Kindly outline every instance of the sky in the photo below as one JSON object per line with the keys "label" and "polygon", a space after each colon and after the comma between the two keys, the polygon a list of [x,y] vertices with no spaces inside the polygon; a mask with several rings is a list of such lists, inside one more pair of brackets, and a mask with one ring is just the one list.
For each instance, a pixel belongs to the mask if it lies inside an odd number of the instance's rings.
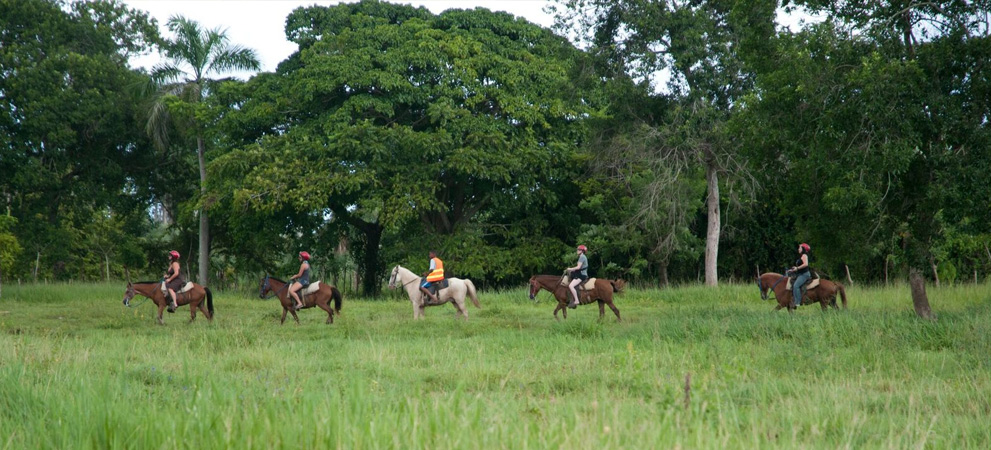
{"label": "sky", "polygon": [[[217,28],[226,29],[230,42],[254,49],[262,65],[262,71],[273,72],[279,63],[297,50],[296,44],[286,40],[284,32],[285,19],[295,8],[313,5],[332,6],[342,1],[255,0],[122,0],[129,7],[145,11],[157,20],[165,36],[169,36],[164,26],[171,15],[181,15],[198,22],[207,29]],[[405,1],[399,0],[392,3],[402,3],[425,7],[435,14],[453,8],[467,9],[481,7],[496,11],[505,11],[545,27],[553,25],[553,17],[542,10],[549,4],[550,0],[411,0]],[[156,53],[135,59],[132,64],[138,67],[150,68],[161,59]]]}

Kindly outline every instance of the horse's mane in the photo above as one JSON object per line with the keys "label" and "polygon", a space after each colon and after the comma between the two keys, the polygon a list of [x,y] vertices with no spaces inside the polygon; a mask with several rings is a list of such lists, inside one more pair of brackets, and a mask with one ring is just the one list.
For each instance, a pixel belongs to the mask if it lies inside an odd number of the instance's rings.
{"label": "horse's mane", "polygon": [[153,281],[142,281],[134,282],[130,283],[135,285],[138,284],[155,284],[163,282],[160,280],[155,280]]}
{"label": "horse's mane", "polygon": [[273,280],[286,284],[286,281],[283,280],[275,277],[269,276],[267,277],[271,280]]}

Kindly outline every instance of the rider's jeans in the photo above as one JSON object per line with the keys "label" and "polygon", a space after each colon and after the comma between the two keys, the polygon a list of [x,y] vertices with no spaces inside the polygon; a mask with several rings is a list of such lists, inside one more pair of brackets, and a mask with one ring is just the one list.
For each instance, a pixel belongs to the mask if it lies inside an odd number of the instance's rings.
{"label": "rider's jeans", "polygon": [[801,288],[810,278],[810,272],[806,272],[797,275],[792,287],[793,289],[793,297],[795,300],[795,304],[796,306],[801,304]]}

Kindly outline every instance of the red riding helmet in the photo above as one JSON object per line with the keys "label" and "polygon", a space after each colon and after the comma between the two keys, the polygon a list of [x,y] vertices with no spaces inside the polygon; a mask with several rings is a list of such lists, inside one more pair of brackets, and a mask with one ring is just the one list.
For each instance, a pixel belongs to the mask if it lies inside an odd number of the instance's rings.
{"label": "red riding helmet", "polygon": [[180,255],[177,251],[173,250],[168,253],[170,257],[170,258],[178,260],[180,257]]}
{"label": "red riding helmet", "polygon": [[300,253],[299,251],[299,255],[303,260],[307,261],[310,259],[310,255],[309,253],[305,251],[301,251]]}
{"label": "red riding helmet", "polygon": [[801,243],[800,245],[800,249],[801,248],[807,253],[811,250],[809,245],[806,243]]}
{"label": "red riding helmet", "polygon": [[584,245],[579,245],[577,248],[577,250],[579,250],[583,252],[583,253],[587,253],[587,247]]}

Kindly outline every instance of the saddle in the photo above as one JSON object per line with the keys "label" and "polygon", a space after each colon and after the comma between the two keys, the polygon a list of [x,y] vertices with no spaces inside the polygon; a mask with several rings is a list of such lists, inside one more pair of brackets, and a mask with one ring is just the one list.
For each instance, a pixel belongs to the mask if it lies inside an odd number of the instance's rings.
{"label": "saddle", "polygon": [[315,293],[319,290],[320,286],[320,281],[315,281],[311,283],[301,292],[305,295],[307,295]]}
{"label": "saddle", "polygon": [[[180,294],[185,293],[189,291],[193,288],[194,283],[192,282],[187,282],[181,289],[176,292],[176,294]],[[168,290],[165,282],[161,282],[161,289],[163,293],[167,294]]]}
{"label": "saddle", "polygon": [[[426,289],[432,293],[430,294],[436,295],[442,289],[449,287],[448,277],[442,280],[437,282],[431,283],[431,285]],[[425,279],[423,276],[420,283],[421,285]]]}
{"label": "saddle", "polygon": [[[804,288],[806,290],[810,290],[815,288],[819,286],[820,282],[820,279],[817,275],[815,278],[811,278]],[[792,290],[792,278],[789,276],[786,285],[786,290]]]}
{"label": "saddle", "polygon": [[[591,290],[595,288],[595,283],[598,278],[589,278],[586,282],[576,287],[582,290]],[[562,278],[561,285],[563,286],[567,286],[571,283],[571,278],[568,274]]]}

